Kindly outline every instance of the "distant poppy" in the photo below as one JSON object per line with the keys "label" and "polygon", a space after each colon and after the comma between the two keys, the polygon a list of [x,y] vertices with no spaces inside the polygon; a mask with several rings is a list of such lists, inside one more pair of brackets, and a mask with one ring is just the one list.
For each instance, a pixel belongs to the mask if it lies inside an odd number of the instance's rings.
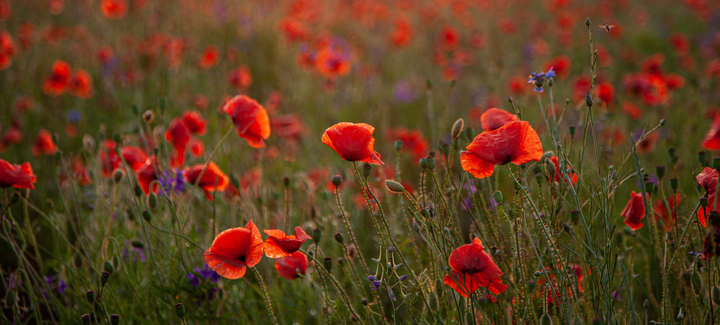
{"label": "distant poppy", "polygon": [[132,170],[136,171],[145,165],[148,159],[147,154],[141,149],[137,147],[131,146],[123,146],[120,151],[123,159]]}
{"label": "distant poppy", "polygon": [[41,129],[38,133],[36,140],[32,149],[32,154],[36,157],[43,155],[53,155],[58,149],[56,145],[53,141],[52,135],[48,130]]}
{"label": "distant poppy", "polygon": [[412,39],[413,33],[412,25],[408,19],[404,17],[401,17],[395,20],[395,28],[389,37],[392,44],[398,47],[405,47],[409,45]]}
{"label": "distant poppy", "polygon": [[275,267],[279,275],[287,279],[291,280],[301,277],[297,274],[305,275],[308,265],[308,261],[307,256],[303,253],[298,251],[288,256],[279,258],[275,260]]}
{"label": "distant poppy", "polygon": [[349,53],[347,51],[330,47],[326,47],[318,52],[315,62],[315,67],[318,72],[328,78],[332,79],[345,76],[349,74],[351,70],[351,65]]}
{"label": "distant poppy", "polygon": [[583,292],[582,284],[583,274],[583,270],[581,265],[574,264],[570,264],[568,265],[575,274],[577,278],[578,284],[578,290],[579,292]]}
{"label": "distant poppy", "polygon": [[300,119],[297,115],[293,114],[285,114],[287,115],[274,116],[271,122],[272,128],[279,137],[291,140],[299,140],[304,131],[303,125]]}
{"label": "distant poppy", "polygon": [[448,261],[452,273],[444,276],[443,283],[453,289],[464,297],[468,297],[481,287],[485,287],[496,296],[506,290],[508,286],[502,283],[500,276],[504,274],[495,263],[490,255],[485,252],[482,242],[477,237],[469,244],[463,245],[455,249],[451,254]]}
{"label": "distant poppy", "polygon": [[0,71],[5,70],[11,65],[13,56],[14,56],[16,51],[11,34],[7,32],[0,32]]}
{"label": "distant poppy", "polygon": [[68,88],[70,82],[70,78],[71,70],[70,65],[65,62],[61,60],[58,60],[53,64],[50,76],[45,79],[43,90],[45,94],[53,96],[57,96],[62,94],[69,89]]}
{"label": "distant poppy", "polygon": [[86,186],[92,184],[92,180],[84,162],[80,157],[74,157],[71,161],[70,165],[72,172],[73,179],[81,186]]}
{"label": "distant poppy", "polygon": [[196,111],[187,111],[183,113],[183,120],[185,125],[192,134],[197,135],[204,135],[206,131],[206,121],[201,118],[200,114]]}
{"label": "distant poppy", "polygon": [[298,251],[303,242],[312,238],[300,227],[295,227],[295,235],[286,235],[283,231],[275,229],[267,229],[262,232],[269,236],[263,245],[263,248],[266,256],[270,258],[277,258],[286,257]]}
{"label": "distant poppy", "polygon": [[[155,156],[153,156],[146,160],[145,164],[144,164],[136,170],[136,177],[138,184],[142,190],[145,195],[149,195],[150,191],[150,186],[152,182],[158,179],[158,172],[155,167]],[[153,192],[157,192],[158,188],[157,182],[155,182],[152,188]]]}
{"label": "distant poppy", "polygon": [[[106,139],[103,143],[100,149],[99,159],[100,165],[101,173],[104,178],[108,179],[112,177],[112,172],[117,168],[118,168],[121,162],[120,156],[116,153],[116,143],[110,139]],[[147,160],[147,157],[144,158]]]}
{"label": "distant poppy", "polygon": [[442,49],[446,51],[452,51],[458,48],[460,42],[460,38],[459,34],[455,28],[451,26],[445,26],[440,32],[438,36],[438,42]]}
{"label": "distant poppy", "polygon": [[488,131],[493,131],[500,128],[506,124],[510,122],[519,121],[519,118],[514,114],[508,112],[504,110],[496,108],[490,108],[480,116],[482,128]]}
{"label": "distant poppy", "polygon": [[327,145],[338,153],[342,159],[349,161],[357,161],[371,163],[369,164],[384,165],[379,154],[374,149],[374,144],[375,140],[372,136],[375,128],[367,124],[361,123],[354,124],[347,122],[342,122],[328,128],[324,133],[322,137],[322,142]]}
{"label": "distant poppy", "polygon": [[645,217],[645,208],[643,198],[641,193],[635,193],[635,191],[632,191],[630,198],[626,206],[621,213],[621,215],[625,220],[625,224],[630,227],[633,231],[637,230],[643,227],[644,224],[640,221]]}
{"label": "distant poppy", "polygon": [[249,145],[254,148],[260,148],[265,146],[265,140],[269,138],[270,134],[270,122],[267,112],[263,106],[253,99],[244,95],[239,95],[226,102],[223,108],[224,112],[231,116],[231,120],[236,127],[239,136],[246,139]]}
{"label": "distant poppy", "polygon": [[208,45],[205,49],[202,54],[199,61],[200,66],[204,69],[208,69],[214,66],[218,63],[219,59],[219,55],[217,47],[213,45]]}
{"label": "distant poppy", "polygon": [[118,19],[123,18],[127,11],[127,3],[123,0],[102,0],[100,3],[101,10],[103,14],[108,18],[113,19]]}
{"label": "distant poppy", "polygon": [[390,130],[387,134],[388,138],[396,140],[399,140],[403,142],[403,150],[406,150],[413,154],[414,158],[418,160],[426,155],[429,148],[429,145],[427,141],[420,130],[412,130],[412,131],[402,127],[398,127]]}
{"label": "distant poppy", "polygon": [[69,88],[70,94],[83,99],[87,99],[92,97],[92,93],[93,89],[92,84],[92,79],[89,73],[84,70],[80,69],[75,71],[69,83]]}
{"label": "distant poppy", "polygon": [[191,154],[195,157],[200,157],[204,154],[205,150],[205,148],[204,143],[200,140],[196,138],[192,138],[189,143],[189,146]]}
{"label": "distant poppy", "polygon": [[569,57],[565,55],[562,55],[549,59],[544,65],[545,70],[552,68],[558,78],[565,78],[570,74],[571,70],[571,61]]}
{"label": "distant poppy", "polygon": [[108,63],[113,58],[114,54],[112,49],[110,46],[104,45],[99,48],[96,53],[96,57],[101,64],[104,65]]}
{"label": "distant poppy", "polygon": [[36,177],[33,173],[32,168],[29,162],[24,163],[21,165],[12,164],[0,158],[0,187],[5,188],[10,187],[24,189],[34,189],[34,184],[36,181]]}
{"label": "distant poppy", "polygon": [[715,114],[714,118],[709,131],[706,134],[703,140],[702,145],[703,149],[714,150],[720,150],[720,114]]}
{"label": "distant poppy", "polygon": [[706,208],[701,207],[698,211],[698,217],[701,224],[705,227],[707,227],[707,215],[712,211],[717,211],[715,208],[715,200],[717,187],[718,177],[718,171],[709,167],[705,167],[700,174],[699,173],[696,177],[697,182],[704,188],[706,192],[705,196],[708,200],[708,204]]}
{"label": "distant poppy", "polygon": [[178,118],[174,118],[170,123],[165,133],[165,138],[167,142],[171,143],[176,150],[184,152],[191,137],[190,131],[185,123],[183,119]]}
{"label": "distant poppy", "polygon": [[461,152],[461,165],[463,169],[477,178],[483,178],[492,175],[495,165],[504,165],[511,162],[518,165],[531,161],[539,161],[542,156],[542,145],[537,134],[527,121],[514,121],[506,124],[500,128],[493,131],[484,132],[476,136],[474,140],[465,148],[468,150]]}
{"label": "distant poppy", "polygon": [[622,107],[623,111],[627,113],[630,117],[636,120],[640,118],[642,116],[642,112],[640,108],[636,105],[631,102],[627,101],[623,102]]}
{"label": "distant poppy", "polygon": [[[209,193],[216,190],[222,192],[229,186],[229,179],[227,175],[219,169],[219,168],[212,160],[205,169],[205,164],[197,164],[191,167],[186,167],[183,174],[188,184],[196,185],[203,189],[208,200],[213,200],[212,195]],[[202,177],[199,176],[202,172]]]}
{"label": "distant poppy", "polygon": [[245,275],[247,267],[252,267],[259,263],[262,257],[263,251],[263,241],[259,230],[251,219],[244,228],[240,227],[228,229],[222,232],[216,236],[210,248],[204,252],[205,259],[209,267],[222,276],[229,279],[236,279],[241,278]]}
{"label": "distant poppy", "polygon": [[228,83],[235,88],[239,90],[243,90],[247,88],[252,84],[253,80],[252,75],[250,69],[245,65],[243,65],[233,70],[228,74],[227,79]]}
{"label": "distant poppy", "polygon": [[680,194],[675,194],[675,196],[668,196],[667,201],[670,211],[666,207],[665,202],[661,199],[655,201],[653,208],[656,220],[662,218],[664,225],[665,231],[669,231],[676,226],[676,211],[675,213],[676,206],[680,204],[681,200]]}
{"label": "distant poppy", "polygon": [[563,181],[567,183],[567,179],[568,177],[573,180],[572,181],[573,186],[577,183],[578,179],[578,178],[577,174],[573,173],[570,174],[570,176],[565,176],[566,172],[564,171],[560,171],[559,161],[558,157],[554,156],[549,159],[554,163],[555,167],[555,171],[554,180],[555,182],[559,182],[561,177],[562,177]]}
{"label": "distant poppy", "polygon": [[0,153],[4,152],[8,146],[20,143],[22,140],[22,134],[19,128],[15,126],[11,126],[11,127],[7,129],[3,135],[2,139],[0,139]]}

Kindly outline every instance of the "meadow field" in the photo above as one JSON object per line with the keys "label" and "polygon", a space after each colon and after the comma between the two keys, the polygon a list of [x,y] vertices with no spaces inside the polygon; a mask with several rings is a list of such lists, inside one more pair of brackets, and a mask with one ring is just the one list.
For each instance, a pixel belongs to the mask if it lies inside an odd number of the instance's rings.
{"label": "meadow field", "polygon": [[720,210],[718,205],[720,154],[720,1],[705,0],[95,0],[0,0],[0,324],[693,324],[720,324]]}

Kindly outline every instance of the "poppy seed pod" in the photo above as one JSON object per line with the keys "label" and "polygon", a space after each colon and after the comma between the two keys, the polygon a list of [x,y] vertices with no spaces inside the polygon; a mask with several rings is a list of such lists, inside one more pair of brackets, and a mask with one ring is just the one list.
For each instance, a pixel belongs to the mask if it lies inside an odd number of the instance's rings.
{"label": "poppy seed pod", "polygon": [[315,228],[312,232],[312,236],[311,236],[315,244],[317,244],[321,241],[322,237],[322,230],[318,229],[320,228]]}
{"label": "poppy seed pod", "polygon": [[338,175],[333,175],[331,179],[332,183],[335,187],[339,187],[342,184],[343,180],[342,176]]}
{"label": "poppy seed pod", "polygon": [[660,165],[656,166],[656,173],[659,180],[662,180],[666,172],[666,167],[663,165]]}
{"label": "poppy seed pod", "polygon": [[96,297],[95,296],[95,292],[92,290],[88,290],[86,293],[86,298],[91,304],[94,303]]}
{"label": "poppy seed pod", "polygon": [[447,157],[450,155],[451,150],[451,146],[448,144],[444,142],[441,142],[440,146],[440,150],[441,154]]}
{"label": "poppy seed pod", "polygon": [[430,156],[426,158],[427,166],[428,169],[433,170],[434,170],[435,166],[435,158],[434,156]]}
{"label": "poppy seed pod", "polygon": [[176,313],[179,318],[184,319],[185,313],[185,308],[183,304],[184,303],[179,303],[175,305],[175,309]]}
{"label": "poppy seed pod", "polygon": [[649,181],[644,183],[646,192],[650,194],[654,193],[655,188],[655,184],[651,181]]}
{"label": "poppy seed pod", "polygon": [[154,120],[155,116],[153,111],[152,110],[148,110],[144,112],[142,116],[143,120],[146,124],[151,124]]}
{"label": "poppy seed pod", "polygon": [[334,237],[337,242],[342,244],[344,241],[344,235],[343,237],[342,233],[339,232],[335,234]]}
{"label": "poppy seed pod", "polygon": [[493,193],[493,197],[497,204],[502,205],[503,201],[503,193],[498,190]]}
{"label": "poppy seed pod", "polygon": [[283,183],[286,188],[289,187],[290,183],[290,181],[288,177],[284,177],[283,179]]}
{"label": "poppy seed pod", "polygon": [[104,285],[108,282],[110,276],[110,272],[106,271],[103,271],[100,276],[101,284]]}
{"label": "poppy seed pod", "polygon": [[419,167],[420,165],[421,169],[426,169],[427,167],[427,162],[426,158],[420,158],[419,163]]}
{"label": "poppy seed pod", "polygon": [[362,167],[362,173],[363,177],[367,179],[370,175],[372,170],[372,166],[368,163],[364,163]]}
{"label": "poppy seed pod", "polygon": [[124,176],[124,172],[120,169],[118,168],[119,169],[115,169],[112,176],[114,184],[119,184],[122,180]]}
{"label": "poppy seed pod", "polygon": [[120,321],[120,316],[117,314],[112,314],[110,317],[110,324],[113,325],[118,325]]}
{"label": "poppy seed pod", "polygon": [[590,18],[586,18],[585,23],[586,27],[588,27],[589,28],[591,24],[591,22]]}
{"label": "poppy seed pod", "polygon": [[142,216],[145,221],[150,222],[152,218],[152,214],[147,210],[145,210],[142,212]]}
{"label": "poppy seed pod", "polygon": [[86,324],[91,324],[91,316],[88,314],[84,314],[81,316],[82,322],[83,324],[88,325]]}
{"label": "poppy seed pod", "polygon": [[325,257],[323,260],[323,264],[326,270],[329,272],[332,270],[332,258],[330,257]]}
{"label": "poppy seed pod", "polygon": [[678,188],[679,184],[679,180],[677,178],[673,178],[671,179],[670,180],[670,184],[673,191],[676,192]]}
{"label": "poppy seed pod", "polygon": [[570,126],[569,129],[569,133],[572,139],[573,137],[574,139],[574,136],[576,132],[576,127],[574,126]]}
{"label": "poppy seed pod", "polygon": [[404,187],[399,183],[395,181],[390,180],[386,180],[385,183],[386,186],[388,190],[389,191],[393,193],[403,193],[404,191]]}
{"label": "poppy seed pod", "polygon": [[147,204],[149,208],[154,210],[157,206],[158,202],[157,196],[156,194],[151,192],[148,197],[147,202]]}
{"label": "poppy seed pod", "polygon": [[464,121],[462,118],[458,118],[460,119],[456,120],[452,127],[451,132],[452,137],[453,139],[457,139],[460,135],[463,130],[464,126]]}
{"label": "poppy seed pod", "polygon": [[540,325],[552,325],[553,323],[551,317],[547,314],[543,314],[541,317]]}
{"label": "poppy seed pod", "polygon": [[402,150],[404,142],[400,140],[396,140],[394,143],[394,150],[399,153]]}

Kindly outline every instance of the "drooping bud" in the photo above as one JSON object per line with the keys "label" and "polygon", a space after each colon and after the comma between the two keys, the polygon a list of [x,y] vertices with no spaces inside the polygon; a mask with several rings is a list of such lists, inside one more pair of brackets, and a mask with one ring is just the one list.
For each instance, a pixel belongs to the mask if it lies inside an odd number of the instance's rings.
{"label": "drooping bud", "polygon": [[100,281],[101,279],[101,284],[104,285],[107,283],[111,274],[111,273],[107,271],[103,271],[101,274]]}
{"label": "drooping bud", "polygon": [[399,183],[395,181],[390,180],[386,180],[385,183],[386,186],[388,190],[389,191],[393,193],[404,193],[404,187]]}
{"label": "drooping bud", "polygon": [[466,141],[472,141],[474,138],[474,129],[471,127],[467,127],[463,132],[464,137]]}
{"label": "drooping bud", "polygon": [[114,266],[109,261],[105,261],[103,265],[103,270],[111,274],[114,273]]}
{"label": "drooping bud", "polygon": [[122,180],[124,176],[124,171],[119,168],[114,170],[112,176],[114,184],[119,184]]}
{"label": "drooping bud", "polygon": [[157,207],[158,203],[157,195],[155,193],[151,192],[148,197],[147,202],[147,204],[149,208],[154,210]]}
{"label": "drooping bud", "polygon": [[720,305],[720,287],[715,286],[715,287],[712,288],[712,300],[714,304],[719,305]]}
{"label": "drooping bud", "polygon": [[152,214],[147,210],[145,210],[142,212],[142,216],[145,221],[150,222],[152,218]]}

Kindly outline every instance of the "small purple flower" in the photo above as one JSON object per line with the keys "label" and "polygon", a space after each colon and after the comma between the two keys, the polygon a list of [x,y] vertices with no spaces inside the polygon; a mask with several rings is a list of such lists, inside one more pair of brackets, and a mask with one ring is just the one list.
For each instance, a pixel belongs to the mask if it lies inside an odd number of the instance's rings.
{"label": "small purple flower", "polygon": [[210,302],[214,299],[215,295],[215,293],[219,291],[219,289],[218,287],[214,287],[210,292],[209,294],[208,301]]}
{"label": "small purple flower", "polygon": [[68,286],[67,285],[63,280],[59,280],[57,288],[57,290],[60,294],[64,294]]}
{"label": "small purple flower", "polygon": [[197,289],[197,287],[200,283],[200,279],[193,273],[188,273],[187,276],[188,280],[189,280],[191,285],[193,285],[194,289]]}
{"label": "small purple flower", "polygon": [[209,279],[215,283],[217,283],[220,277],[218,273],[211,269],[209,267],[207,264],[204,264],[204,268],[202,270],[197,268],[197,267],[193,269],[200,274],[203,278],[204,279]]}
{"label": "small purple flower", "polygon": [[44,278],[48,287],[50,287],[52,284],[53,280],[52,276],[48,276],[44,277]]}
{"label": "small purple flower", "polygon": [[77,109],[71,109],[71,110],[67,112],[66,117],[68,121],[68,122],[77,123],[82,119],[82,112]]}
{"label": "small purple flower", "polygon": [[555,73],[553,70],[553,66],[546,72],[538,72],[540,73],[531,72],[531,76],[529,78],[528,83],[534,84],[535,85],[535,89],[533,89],[537,92],[543,92],[543,88],[542,87],[545,80],[545,79],[549,79],[550,80],[557,75]]}
{"label": "small purple flower", "polygon": [[373,275],[371,275],[367,277],[368,281],[375,281],[376,279],[377,278]]}
{"label": "small purple flower", "polygon": [[179,193],[183,190],[185,185],[185,181],[183,176],[183,172],[177,169],[173,169],[174,173],[174,176],[170,174],[168,170],[163,171],[163,177],[158,178],[158,182],[160,185],[160,189],[159,193],[161,196],[165,196],[171,192]]}
{"label": "small purple flower", "polygon": [[402,81],[396,84],[393,91],[394,97],[397,102],[404,103],[410,103],[414,101],[418,98],[418,93],[416,89],[414,89],[410,83],[406,81]]}
{"label": "small purple flower", "polygon": [[393,291],[391,287],[388,288],[389,291],[389,295],[393,301],[396,301],[396,298]]}
{"label": "small purple flower", "polygon": [[408,276],[406,275],[402,275],[399,279],[401,281],[405,281],[403,280],[407,279]]}
{"label": "small purple flower", "polygon": [[373,288],[371,288],[371,290],[375,290],[379,288],[381,286],[381,282],[379,281],[372,281]]}

